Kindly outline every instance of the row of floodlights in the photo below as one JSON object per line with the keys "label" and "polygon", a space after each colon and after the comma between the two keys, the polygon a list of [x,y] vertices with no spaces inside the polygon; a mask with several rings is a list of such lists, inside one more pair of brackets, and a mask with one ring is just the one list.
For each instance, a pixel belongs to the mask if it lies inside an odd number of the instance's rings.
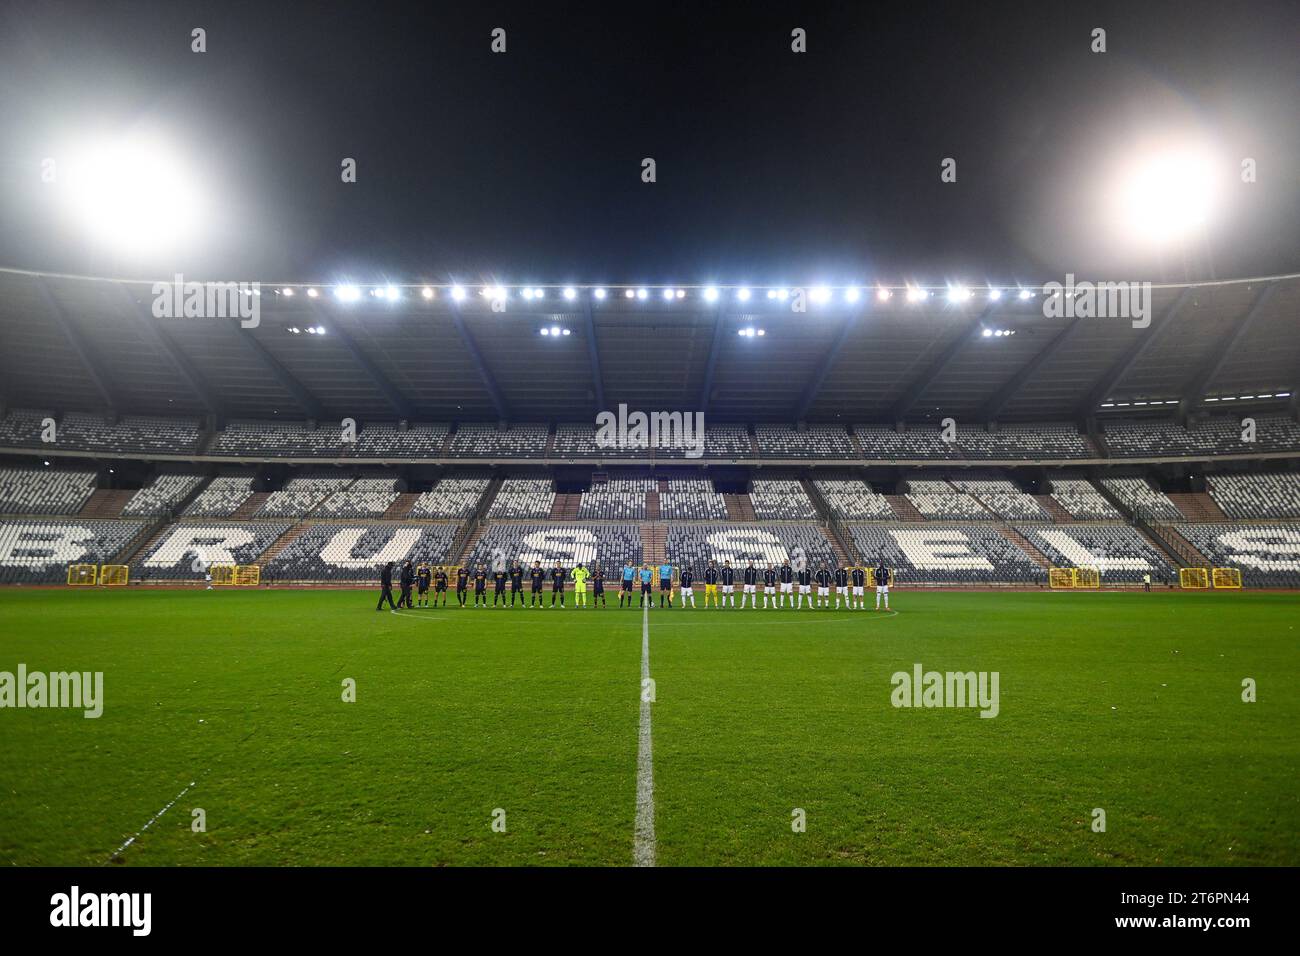
{"label": "row of floodlights", "polygon": [[[1203,400],[1208,403],[1278,399],[1291,398],[1291,392],[1278,392],[1231,396],[1221,396],[1208,397]],[[1100,405],[1102,409],[1170,405],[1176,405],[1180,404],[1180,399],[1169,399],[1165,400],[1154,399],[1150,400],[1139,400],[1124,402],[1107,402]]]}
{"label": "row of floodlights", "polygon": [[[845,303],[857,303],[867,290],[861,287],[851,286],[836,290],[826,286],[814,286],[806,293],[813,304],[831,303],[837,290]],[[754,295],[754,289],[739,287],[725,290],[715,286],[708,286],[698,291],[706,302],[717,302],[726,293],[732,294],[737,301],[748,302]],[[390,301],[399,301],[404,295],[402,287],[390,285],[368,289],[369,296]],[[333,287],[335,297],[344,302],[360,301],[363,293],[360,287],[348,283]],[[960,303],[968,301],[976,295],[975,290],[959,285],[947,287],[946,297],[949,302]],[[933,290],[908,285],[901,290],[907,302],[917,303],[930,299]],[[481,297],[491,300],[506,300],[511,292],[503,286],[484,286],[477,291]],[[544,301],[551,290],[541,287],[522,287],[517,292],[526,301]],[[687,295],[686,288],[667,287],[657,290],[663,301],[683,300]],[[645,302],[651,295],[651,289],[644,287],[622,289],[623,298]],[[790,288],[773,288],[765,289],[766,299],[776,301],[787,301],[794,293]],[[465,286],[452,285],[446,291],[454,301],[465,301],[471,293]],[[559,294],[565,301],[576,301],[581,293],[577,287],[570,286],[559,289]],[[881,286],[875,289],[876,300],[884,302],[891,299],[896,291],[892,288]],[[990,301],[999,301],[1007,290],[991,287],[983,291]],[[605,287],[595,287],[590,290],[593,299],[603,301],[612,293]],[[438,290],[430,285],[420,288],[420,295],[428,301],[437,298]],[[1029,300],[1037,294],[1034,290],[1021,288],[1017,293],[1019,300]],[[277,293],[290,298],[296,294],[294,286],[277,289]],[[304,294],[316,299],[320,293],[316,287],[307,287]]]}

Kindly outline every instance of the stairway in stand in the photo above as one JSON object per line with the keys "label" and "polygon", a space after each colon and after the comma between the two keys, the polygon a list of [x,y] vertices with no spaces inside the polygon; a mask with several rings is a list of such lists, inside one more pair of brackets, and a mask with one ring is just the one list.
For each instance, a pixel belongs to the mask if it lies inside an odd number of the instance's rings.
{"label": "stairway in stand", "polygon": [[1006,525],[998,526],[998,531],[1006,538],[1022,550],[1041,567],[1046,569],[1052,567],[1052,563],[1043,552],[1038,549],[1033,543],[1013,527]]}
{"label": "stairway in stand", "polygon": [[642,523],[640,527],[643,557],[643,563],[658,565],[664,563],[666,558],[666,528],[661,524]]}
{"label": "stairway in stand", "polygon": [[1050,495],[1032,495],[1032,498],[1058,523],[1075,523],[1075,518],[1054,498]]}
{"label": "stairway in stand", "polygon": [[925,521],[924,517],[904,495],[884,495],[886,499],[893,509],[900,520],[912,522],[918,522]]}
{"label": "stairway in stand", "polygon": [[134,496],[135,492],[130,490],[95,490],[78,513],[79,517],[94,518],[116,518],[121,516],[122,510],[129,500]]}
{"label": "stairway in stand", "polygon": [[245,519],[253,517],[255,513],[265,502],[269,496],[270,492],[252,492],[232,514],[229,519]]}
{"label": "stairway in stand", "polygon": [[1229,520],[1227,516],[1208,493],[1199,492],[1197,493],[1167,493],[1170,499],[1189,521],[1198,522],[1221,522]]}
{"label": "stairway in stand", "polygon": [[756,520],[751,500],[747,494],[723,494],[729,520],[751,522]]}
{"label": "stairway in stand", "polygon": [[409,517],[412,508],[421,495],[419,493],[408,492],[399,494],[383,515],[383,519],[399,519]]}

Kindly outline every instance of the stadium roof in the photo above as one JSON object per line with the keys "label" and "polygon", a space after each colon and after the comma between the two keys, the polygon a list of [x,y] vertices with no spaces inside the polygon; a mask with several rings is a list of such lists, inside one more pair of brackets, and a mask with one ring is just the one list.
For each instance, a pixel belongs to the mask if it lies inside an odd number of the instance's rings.
{"label": "stadium roof", "polygon": [[[917,303],[898,293],[883,302],[869,289],[852,305],[838,295],[801,313],[756,291],[747,303],[726,288],[711,302],[695,287],[668,301],[653,287],[645,299],[624,299],[621,286],[599,301],[585,288],[570,301],[553,288],[542,300],[527,300],[514,288],[505,311],[497,314],[475,286],[458,302],[443,287],[431,299],[408,287],[397,302],[363,291],[357,302],[340,302],[327,286],[315,298],[262,284],[259,327],[245,330],[236,319],[154,318],[150,284],[0,270],[0,398],[9,408],[104,409],[140,414],[214,415],[222,419],[356,418],[361,421],[589,421],[602,409],[704,411],[710,421],[780,422],[1013,421],[1079,421],[1108,404],[1120,411],[1164,414],[1206,406],[1206,397],[1294,394],[1300,385],[1300,275],[1154,288],[1151,326],[1139,329],[1126,319],[1045,317],[1042,294],[1023,300],[1013,291],[992,302],[984,292],[957,304],[937,293]],[[569,334],[538,334],[555,326]],[[764,335],[737,335],[751,326]]]}

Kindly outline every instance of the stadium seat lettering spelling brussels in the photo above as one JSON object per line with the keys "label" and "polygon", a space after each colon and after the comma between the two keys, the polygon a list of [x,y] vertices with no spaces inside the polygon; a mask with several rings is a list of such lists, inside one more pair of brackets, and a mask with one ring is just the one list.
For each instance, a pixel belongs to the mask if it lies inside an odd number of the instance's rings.
{"label": "stadium seat lettering spelling brussels", "polygon": [[1175,524],[1176,530],[1217,567],[1240,568],[1244,587],[1300,588],[1300,523],[1262,522],[1243,525],[1231,525],[1220,523],[1183,523]]}
{"label": "stadium seat lettering spelling brussels", "polygon": [[1073,524],[1068,526],[1048,527],[1019,526],[1017,530],[1058,567],[1090,567],[1098,570],[1102,583],[1140,582],[1147,573],[1156,581],[1168,581],[1176,578],[1176,571],[1162,554],[1133,527],[1126,525],[1099,525]]}
{"label": "stadium seat lettering spelling brussels", "polygon": [[186,521],[172,525],[165,529],[151,547],[137,556],[132,563],[132,578],[138,580],[193,580],[199,572],[195,567],[196,560],[210,564],[254,564],[263,552],[292,526],[292,521],[232,522],[198,522]]}
{"label": "stadium seat lettering spelling brussels", "polygon": [[145,528],[144,520],[68,519],[14,519],[0,521],[0,583],[33,584],[65,582],[69,564],[110,564]]}
{"label": "stadium seat lettering spelling brussels", "polygon": [[900,583],[977,584],[997,583],[1014,584],[1041,584],[1047,573],[1021,549],[988,524],[944,524],[892,527],[854,524],[849,527],[855,543],[869,565],[882,560],[896,571]]}
{"label": "stadium seat lettering spelling brussels", "polygon": [[324,523],[309,527],[266,565],[263,575],[273,580],[332,581],[371,581],[376,579],[379,566],[388,561],[399,563],[408,558],[416,564],[442,565],[452,561],[451,550],[457,528],[454,524],[424,525],[373,525],[349,523]]}

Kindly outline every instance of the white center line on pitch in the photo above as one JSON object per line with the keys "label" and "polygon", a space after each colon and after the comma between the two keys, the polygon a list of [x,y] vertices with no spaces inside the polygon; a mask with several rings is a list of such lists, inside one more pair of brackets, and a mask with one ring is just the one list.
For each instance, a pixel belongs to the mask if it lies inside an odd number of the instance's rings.
{"label": "white center line on pitch", "polygon": [[132,836],[125,841],[112,855],[107,862],[111,862],[117,858],[162,816],[196,785],[197,781],[192,781],[174,798],[155,814]]}
{"label": "white center line on pitch", "polygon": [[648,607],[643,607],[640,708],[638,740],[636,807],[634,847],[634,866],[654,866],[656,861],[656,846],[654,812],[654,785],[651,720],[651,704],[646,692],[646,683],[650,676],[649,651]]}

